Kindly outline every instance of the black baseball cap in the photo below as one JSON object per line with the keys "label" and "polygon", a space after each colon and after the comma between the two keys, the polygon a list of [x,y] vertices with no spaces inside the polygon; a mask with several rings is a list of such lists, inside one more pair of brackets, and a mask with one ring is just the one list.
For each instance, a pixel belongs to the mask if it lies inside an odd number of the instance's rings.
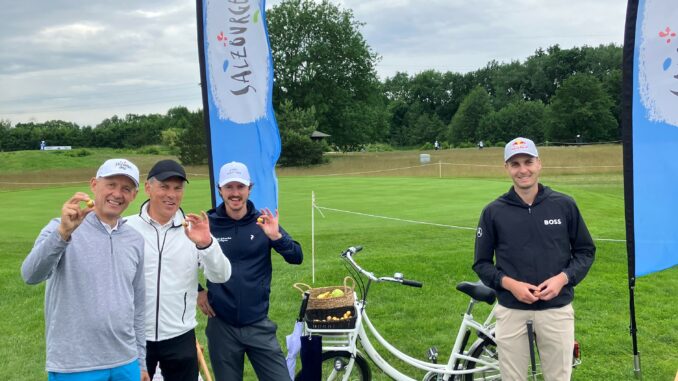
{"label": "black baseball cap", "polygon": [[180,178],[185,181],[188,182],[184,168],[180,164],[173,160],[160,160],[152,167],[148,174],[148,179],[153,177],[160,181],[164,181],[172,177],[176,177]]}

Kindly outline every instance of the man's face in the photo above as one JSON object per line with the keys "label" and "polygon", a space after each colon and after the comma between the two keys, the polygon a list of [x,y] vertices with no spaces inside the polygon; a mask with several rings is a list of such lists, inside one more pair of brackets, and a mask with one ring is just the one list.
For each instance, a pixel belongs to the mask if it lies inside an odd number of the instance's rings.
{"label": "man's face", "polygon": [[135,198],[138,191],[134,183],[129,177],[122,175],[100,178],[93,178],[90,183],[90,188],[94,195],[95,207],[98,213],[101,217],[109,219],[115,219],[119,218],[129,205]]}
{"label": "man's face", "polygon": [[242,211],[246,206],[250,193],[251,186],[247,186],[237,181],[233,181],[223,185],[223,186],[219,188],[219,192],[224,202],[227,211],[238,212]]}
{"label": "man's face", "polygon": [[173,217],[181,205],[184,193],[184,181],[177,177],[172,177],[163,181],[152,179],[146,182],[145,187],[145,191],[149,198],[149,213],[153,219],[164,224]]}
{"label": "man's face", "polygon": [[539,158],[524,154],[518,154],[511,157],[505,164],[505,168],[513,181],[515,188],[526,190],[531,188],[537,186],[541,168],[541,163]]}

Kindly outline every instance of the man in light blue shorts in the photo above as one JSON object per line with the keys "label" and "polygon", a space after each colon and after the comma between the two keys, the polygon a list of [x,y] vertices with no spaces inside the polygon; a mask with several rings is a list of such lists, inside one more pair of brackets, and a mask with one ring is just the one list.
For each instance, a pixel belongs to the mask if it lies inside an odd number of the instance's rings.
{"label": "man in light blue shorts", "polygon": [[83,192],[77,192],[63,204],[60,218],[55,218],[41,231],[31,251],[22,264],[22,276],[27,284],[37,284],[46,281],[45,295],[46,365],[50,380],[86,381],[150,381],[145,364],[144,300],[145,296],[144,263],[144,241],[141,235],[125,223],[120,216],[137,195],[139,172],[135,165],[124,159],[112,159],[105,162],[90,181],[90,188],[94,198]]}

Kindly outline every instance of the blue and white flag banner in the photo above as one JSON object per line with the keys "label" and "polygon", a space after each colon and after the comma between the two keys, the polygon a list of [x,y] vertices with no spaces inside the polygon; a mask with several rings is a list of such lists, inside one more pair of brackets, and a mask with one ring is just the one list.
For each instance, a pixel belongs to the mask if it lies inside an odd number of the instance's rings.
{"label": "blue and white flag banner", "polygon": [[624,104],[622,117],[624,152],[627,239],[630,273],[639,276],[669,268],[678,264],[678,232],[676,218],[678,211],[678,7],[674,0],[635,0],[629,2],[624,53]]}
{"label": "blue and white flag banner", "polygon": [[273,67],[265,19],[265,0],[197,0],[198,32],[203,100],[208,143],[213,207],[221,201],[217,190],[219,169],[223,164],[233,161],[242,162],[247,166],[254,184],[250,198],[258,209],[266,208],[276,209],[278,202],[278,185],[274,169],[282,148],[272,103]]}

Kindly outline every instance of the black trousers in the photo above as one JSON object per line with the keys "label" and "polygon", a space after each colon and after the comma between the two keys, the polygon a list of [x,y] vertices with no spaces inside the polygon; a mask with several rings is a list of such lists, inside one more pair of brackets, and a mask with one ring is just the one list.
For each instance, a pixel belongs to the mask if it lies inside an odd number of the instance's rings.
{"label": "black trousers", "polygon": [[259,381],[289,381],[290,377],[287,368],[286,361],[276,337],[277,324],[267,318],[243,327],[232,326],[217,317],[208,319],[206,330],[210,358],[216,381],[243,381],[244,357],[246,353]]}
{"label": "black trousers", "polygon": [[152,341],[147,341],[147,347],[146,362],[149,375],[152,380],[158,363],[160,363],[161,373],[165,381],[173,381],[198,380],[198,364],[195,333],[193,329],[186,333],[176,337],[167,340],[154,342]]}

